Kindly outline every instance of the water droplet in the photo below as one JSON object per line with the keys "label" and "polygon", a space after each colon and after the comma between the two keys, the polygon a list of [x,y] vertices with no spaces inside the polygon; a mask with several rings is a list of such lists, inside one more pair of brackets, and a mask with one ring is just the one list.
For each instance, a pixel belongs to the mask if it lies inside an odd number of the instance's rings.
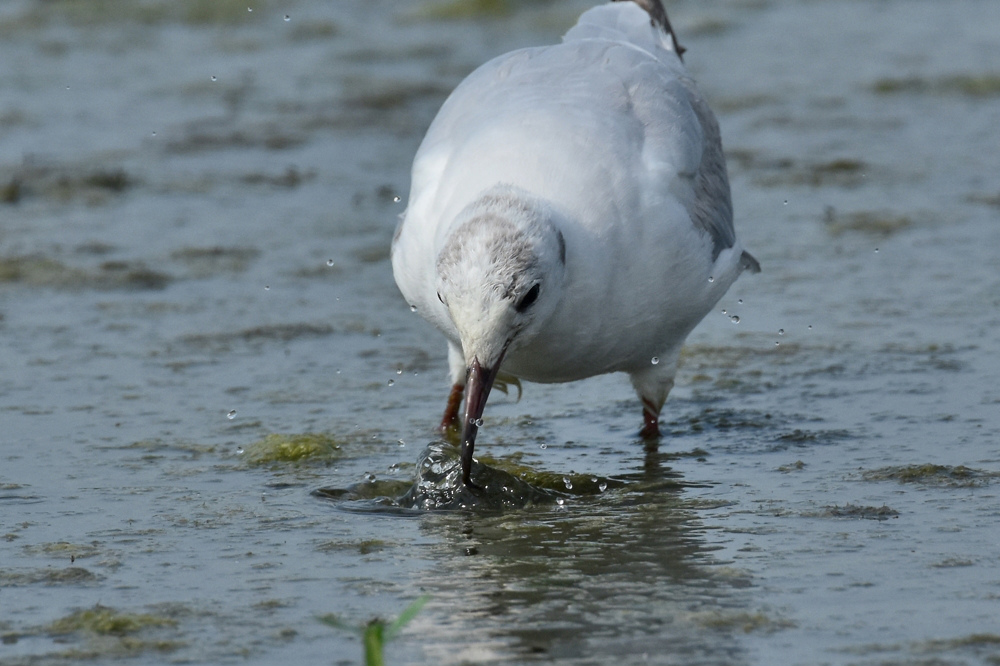
{"label": "water droplet", "polygon": [[397,369],[396,373],[397,375],[401,375],[403,372],[403,370],[401,369]]}
{"label": "water droplet", "polygon": [[370,483],[374,483],[376,479],[375,475],[371,473],[368,473],[366,477],[369,482]]}
{"label": "water droplet", "polygon": [[788,205],[788,200],[786,200],[788,199],[784,200],[783,205]]}
{"label": "water droplet", "polygon": [[391,379],[389,379],[387,383],[387,385],[391,387],[392,386],[395,384],[395,380]]}
{"label": "water droplet", "polygon": [[659,358],[655,356],[651,358],[651,364],[653,365],[657,365],[659,362]]}
{"label": "water droplet", "polygon": [[714,282],[714,276],[709,276],[708,281],[709,283]]}
{"label": "water droplet", "polygon": [[539,448],[543,450],[547,448],[547,444],[546,443],[542,443],[538,446],[541,447]]}
{"label": "water droplet", "polygon": [[876,247],[874,250],[875,253],[878,253],[879,251],[880,250]]}
{"label": "water droplet", "polygon": [[564,484],[567,489],[572,489],[573,487],[572,481],[567,477],[564,477],[563,480]]}
{"label": "water droplet", "polygon": [[605,482],[601,482],[598,487],[600,492],[604,492],[607,488],[607,483]]}
{"label": "water droplet", "polygon": [[232,410],[227,413],[227,418],[231,420],[235,418],[237,414],[237,410]]}
{"label": "water droplet", "polygon": [[775,345],[776,347],[780,345],[780,342],[776,341],[775,340]]}
{"label": "water droplet", "polygon": [[411,312],[417,312],[418,309],[416,305],[411,304],[410,307]]}
{"label": "water droplet", "polygon": [[740,318],[738,315],[734,315],[730,317],[731,322],[734,324],[738,324],[740,322]]}
{"label": "water droplet", "polygon": [[784,329],[780,329],[779,328],[778,333],[779,336],[784,335]]}
{"label": "water droplet", "polygon": [[214,75],[211,76],[211,81],[215,82],[216,80],[217,82],[217,77]]}
{"label": "water droplet", "polygon": [[738,304],[743,304],[743,299],[738,299]]}
{"label": "water droplet", "polygon": [[477,418],[479,419],[470,419],[470,424],[474,425],[477,427],[482,427],[485,421],[481,418]]}
{"label": "water droplet", "polygon": [[591,477],[591,482],[593,483],[597,483],[599,479],[597,478],[599,477]]}
{"label": "water droplet", "polygon": [[242,447],[238,447],[236,450],[236,454],[238,455],[242,455],[244,453],[244,449]]}
{"label": "water droplet", "polygon": [[331,267],[335,265],[335,263],[333,259],[328,259],[326,263],[328,267]]}
{"label": "water droplet", "polygon": [[564,505],[565,501],[563,498],[558,498],[556,501],[557,505],[562,506]]}
{"label": "water droplet", "polygon": [[392,198],[393,202],[397,203],[401,201],[401,197],[397,195]]}
{"label": "water droplet", "polygon": [[269,285],[265,285],[264,288],[265,291],[269,291],[270,290],[270,286]]}
{"label": "water droplet", "polygon": [[727,311],[726,309],[722,309],[721,313],[724,315],[727,315]]}
{"label": "water droplet", "polygon": [[813,326],[812,325],[808,325],[808,330],[812,330],[813,328]]}
{"label": "water droplet", "polygon": [[152,136],[157,136],[157,132],[156,131],[152,131]]}
{"label": "water droplet", "polygon": [[400,439],[396,441],[400,447],[405,447],[406,445],[404,440]]}
{"label": "water droplet", "polygon": [[290,15],[286,14],[284,17],[284,21],[286,22],[289,22],[290,20]]}

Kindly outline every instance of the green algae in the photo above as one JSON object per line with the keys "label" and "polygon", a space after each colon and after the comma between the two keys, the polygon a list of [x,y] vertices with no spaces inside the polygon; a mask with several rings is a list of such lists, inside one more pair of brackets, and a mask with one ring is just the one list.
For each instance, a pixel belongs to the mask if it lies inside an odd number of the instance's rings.
{"label": "green algae", "polygon": [[11,14],[0,21],[0,35],[62,23],[77,27],[121,26],[130,24],[153,25],[168,23],[182,23],[194,26],[205,25],[232,25],[248,22],[261,15],[266,8],[266,0],[254,0],[253,5],[255,12],[248,12],[248,3],[244,0],[48,0],[40,4],[29,4],[25,11]]}
{"label": "green algae", "polygon": [[756,151],[744,149],[734,149],[726,153],[734,166],[752,173],[755,183],[763,187],[779,187],[801,185],[816,187],[829,186],[847,188],[856,188],[866,183],[872,174],[871,165],[859,159],[848,157],[842,157],[820,162],[807,162],[789,158],[761,155]]}
{"label": "green algae", "polygon": [[985,485],[1000,475],[1000,473],[983,471],[960,465],[956,466],[929,464],[916,465],[892,466],[862,472],[861,479],[868,481],[882,481],[891,480],[906,484],[918,484],[932,486],[963,487],[975,487]]}
{"label": "green algae", "polygon": [[977,75],[963,74],[950,75],[934,78],[926,78],[917,76],[901,78],[886,78],[880,79],[871,85],[871,90],[876,93],[885,95],[907,93],[945,95],[957,95],[975,98],[982,98],[1000,96],[1000,74],[991,73]]}
{"label": "green algae", "polygon": [[440,0],[440,1],[428,3],[414,12],[416,18],[427,20],[453,20],[509,16],[515,9],[514,3],[510,0]]}
{"label": "green algae", "polygon": [[23,166],[15,170],[0,188],[0,203],[16,204],[29,199],[44,199],[66,204],[81,201],[90,207],[105,204],[114,196],[120,196],[137,185],[139,181],[120,167],[91,167],[75,165],[54,165],[50,166]]}
{"label": "green algae", "polygon": [[1000,207],[1000,193],[991,195],[978,193],[968,194],[966,198],[969,202],[994,207]]}
{"label": "green algae", "polygon": [[150,627],[175,627],[177,623],[175,619],[147,614],[133,614],[120,612],[108,607],[97,606],[93,608],[77,611],[65,617],[56,620],[46,627],[46,631],[51,634],[64,634],[84,631],[102,635],[110,635],[121,636],[137,632]]}
{"label": "green algae", "polygon": [[367,555],[381,551],[393,545],[393,544],[381,539],[367,539],[359,541],[330,541],[319,545],[316,549],[321,552],[330,552],[355,551],[362,555]]}
{"label": "green algae", "polygon": [[169,653],[185,647],[185,643],[175,640],[144,637],[147,633],[177,627],[177,621],[169,617],[151,614],[122,612],[109,607],[98,605],[92,608],[75,611],[44,626],[33,628],[15,637],[46,635],[53,637],[60,643],[67,643],[74,637],[82,642],[82,646],[47,655],[51,659],[73,663],[81,661],[133,656],[147,652]]}
{"label": "green algae", "polygon": [[103,551],[94,544],[76,544],[68,542],[51,542],[34,545],[24,547],[25,552],[32,555],[43,555],[58,558],[84,559],[97,556]]}
{"label": "green algae", "polygon": [[710,611],[694,613],[690,616],[691,620],[707,628],[722,631],[740,631],[744,633],[772,633],[784,629],[792,628],[797,625],[789,619],[774,617],[763,612],[733,611],[714,610]]}
{"label": "green algae", "polygon": [[308,462],[329,462],[342,456],[343,441],[327,434],[314,433],[291,434],[271,434],[246,447],[243,457],[247,464],[256,466]]}
{"label": "green algae", "polygon": [[259,256],[260,251],[251,247],[232,247],[210,246],[208,247],[187,247],[171,252],[171,259],[184,263],[188,270],[188,276],[195,278],[206,278],[222,273],[239,273],[245,271],[251,262]]}
{"label": "green algae", "polygon": [[497,458],[485,456],[478,459],[482,464],[504,472],[538,489],[547,490],[570,495],[598,495],[610,489],[622,488],[626,485],[623,481],[586,474],[549,472],[521,463],[525,452],[517,452],[508,456]]}
{"label": "green algae", "polygon": [[293,323],[257,326],[236,331],[206,334],[185,335],[181,340],[186,344],[197,347],[201,347],[220,352],[228,351],[233,344],[239,343],[256,345],[265,342],[288,342],[300,338],[321,337],[330,335],[335,332],[334,328],[327,324]]}
{"label": "green algae", "polygon": [[16,178],[12,178],[0,186],[0,203],[11,204],[15,204],[20,202],[22,194],[20,180]]}
{"label": "green algae", "polygon": [[995,648],[1000,647],[1000,635],[991,633],[976,633],[974,634],[948,639],[935,639],[929,640],[921,644],[924,649],[930,651],[950,650],[960,648]]}
{"label": "green algae", "polygon": [[827,507],[823,512],[819,514],[822,517],[837,517],[866,519],[882,521],[891,518],[898,518],[899,512],[885,505],[879,507],[848,504],[841,506],[836,505]]}
{"label": "green algae", "polygon": [[70,290],[85,289],[112,290],[162,290],[173,280],[169,275],[150,269],[140,262],[122,261],[105,261],[95,269],[85,269],[70,266],[54,259],[38,255],[0,257],[0,283],[13,283]]}
{"label": "green algae", "polygon": [[36,584],[49,585],[66,585],[83,584],[96,582],[101,579],[95,574],[84,568],[71,566],[64,568],[49,568],[30,570],[8,570],[0,569],[0,587],[7,586],[19,586]]}
{"label": "green algae", "polygon": [[834,236],[838,236],[846,232],[859,232],[872,235],[887,237],[913,225],[912,217],[883,211],[862,211],[845,214],[838,214],[832,207],[828,207],[824,214],[824,222],[828,231]]}

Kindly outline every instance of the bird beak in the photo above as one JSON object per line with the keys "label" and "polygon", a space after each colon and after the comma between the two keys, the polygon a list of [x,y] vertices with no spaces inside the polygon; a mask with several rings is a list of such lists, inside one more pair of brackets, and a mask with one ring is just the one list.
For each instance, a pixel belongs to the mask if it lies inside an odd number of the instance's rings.
{"label": "bird beak", "polygon": [[468,375],[465,390],[465,401],[466,405],[465,416],[462,432],[461,457],[463,473],[463,483],[467,486],[475,488],[470,477],[475,440],[486,402],[503,358],[503,353],[490,368],[483,367],[480,363],[478,358],[474,358],[468,370]]}

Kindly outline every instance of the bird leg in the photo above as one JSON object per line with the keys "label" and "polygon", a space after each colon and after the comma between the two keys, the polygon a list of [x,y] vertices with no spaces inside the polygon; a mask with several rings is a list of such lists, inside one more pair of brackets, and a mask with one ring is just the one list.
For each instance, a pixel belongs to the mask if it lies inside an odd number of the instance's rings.
{"label": "bird leg", "polygon": [[658,424],[659,416],[659,411],[651,400],[642,397],[644,426],[640,432],[640,436],[645,440],[658,439],[661,435]]}
{"label": "bird leg", "polygon": [[452,387],[446,404],[446,408],[441,422],[439,428],[441,433],[447,435],[458,435],[461,429],[459,411],[464,395],[465,385],[460,383],[455,383]]}

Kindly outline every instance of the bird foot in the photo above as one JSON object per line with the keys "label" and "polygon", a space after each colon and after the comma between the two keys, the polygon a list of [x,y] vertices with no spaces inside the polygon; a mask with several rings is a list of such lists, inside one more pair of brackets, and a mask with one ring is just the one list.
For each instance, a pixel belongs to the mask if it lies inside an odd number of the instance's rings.
{"label": "bird foot", "polygon": [[639,435],[643,440],[656,440],[661,438],[661,433],[655,420],[650,424],[648,421],[645,426],[640,430]]}

